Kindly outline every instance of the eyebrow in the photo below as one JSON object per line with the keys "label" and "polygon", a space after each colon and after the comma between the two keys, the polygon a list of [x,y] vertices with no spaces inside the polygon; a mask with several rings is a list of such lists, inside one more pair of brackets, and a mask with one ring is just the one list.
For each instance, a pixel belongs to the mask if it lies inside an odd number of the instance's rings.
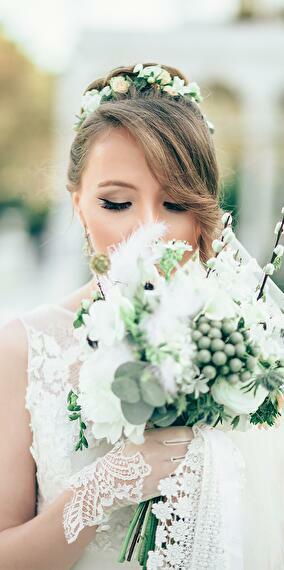
{"label": "eyebrow", "polygon": [[115,186],[125,187],[127,188],[131,188],[135,190],[138,190],[138,188],[134,185],[133,184],[122,181],[116,180],[107,180],[100,182],[98,185],[98,187]]}

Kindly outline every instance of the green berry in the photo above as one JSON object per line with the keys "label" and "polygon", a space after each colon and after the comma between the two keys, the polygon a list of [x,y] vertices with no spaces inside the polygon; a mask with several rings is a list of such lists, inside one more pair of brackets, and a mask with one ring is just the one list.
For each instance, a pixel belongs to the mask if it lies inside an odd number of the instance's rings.
{"label": "green berry", "polygon": [[218,328],[212,327],[209,332],[208,335],[210,338],[217,338],[221,339],[222,338],[222,334],[220,329]]}
{"label": "green berry", "polygon": [[250,380],[251,376],[251,371],[250,373],[247,369],[246,371],[242,372],[240,378],[242,382],[246,382],[246,381]]}
{"label": "green berry", "polygon": [[244,343],[242,342],[241,342],[235,345],[235,352],[237,357],[241,358],[245,355],[246,351],[246,347]]}
{"label": "green berry", "polygon": [[198,320],[198,324],[205,323],[209,322],[208,321],[208,320],[203,314]]}
{"label": "green berry", "polygon": [[206,365],[202,370],[202,374],[203,374],[208,378],[211,380],[211,379],[215,378],[216,374],[216,370],[213,366],[209,365]]}
{"label": "green berry", "polygon": [[234,345],[230,343],[226,343],[224,347],[224,351],[226,355],[230,357],[235,355],[235,347]]}
{"label": "green berry", "polygon": [[213,320],[210,322],[212,327],[219,328],[223,327],[222,326],[222,321]]}
{"label": "green berry", "polygon": [[221,366],[225,364],[227,360],[227,358],[226,354],[222,351],[217,351],[213,354],[212,359],[213,363],[217,366]]}
{"label": "green berry", "polygon": [[211,343],[210,339],[206,336],[202,336],[198,341],[198,345],[199,349],[205,349],[209,348],[209,347]]}
{"label": "green berry", "polygon": [[226,376],[227,375],[229,374],[230,370],[230,369],[228,365],[223,365],[220,370],[222,375]]}
{"label": "green berry", "polygon": [[194,330],[192,333],[192,339],[196,342],[202,337],[202,333],[198,330]]}
{"label": "green berry", "polygon": [[222,323],[222,327],[221,327],[224,334],[229,335],[235,330],[235,324],[233,321],[229,320],[224,320]]}
{"label": "green berry", "polygon": [[232,358],[229,362],[229,366],[231,371],[234,373],[239,372],[241,369],[243,365],[242,361],[238,358]]}
{"label": "green berry", "polygon": [[260,352],[260,348],[256,345],[252,345],[250,346],[251,352],[251,354],[254,356],[258,356]]}
{"label": "green berry", "polygon": [[229,377],[227,377],[230,383],[234,384],[238,383],[239,379],[239,375],[235,373],[232,373],[227,376]]}
{"label": "green berry", "polygon": [[197,358],[200,363],[204,363],[207,364],[211,359],[211,354],[208,350],[204,349],[201,350],[197,352]]}
{"label": "green berry", "polygon": [[214,352],[218,351],[223,350],[225,345],[224,341],[218,338],[214,338],[211,342],[211,350]]}
{"label": "green berry", "polygon": [[209,324],[204,322],[199,325],[198,326],[198,330],[204,335],[208,334],[208,333],[210,330],[210,326]]}
{"label": "green berry", "polygon": [[256,365],[256,358],[252,356],[249,356],[246,361],[246,366],[248,370],[253,371]]}
{"label": "green berry", "polygon": [[241,333],[237,331],[235,332],[233,332],[230,337],[230,340],[232,344],[237,345],[239,343],[243,342],[243,337]]}

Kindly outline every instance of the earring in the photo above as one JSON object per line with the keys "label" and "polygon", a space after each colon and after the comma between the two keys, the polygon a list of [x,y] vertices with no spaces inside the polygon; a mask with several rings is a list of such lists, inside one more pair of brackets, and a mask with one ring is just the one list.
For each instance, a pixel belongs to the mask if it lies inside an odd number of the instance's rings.
{"label": "earring", "polygon": [[95,251],[91,240],[89,231],[86,225],[84,225],[84,242],[82,250],[83,254],[88,257],[91,258],[95,255]]}
{"label": "earring", "polygon": [[95,272],[93,260],[96,256],[96,253],[91,240],[90,233],[86,225],[84,223],[84,241],[82,249],[83,254],[90,259],[88,261],[89,268],[91,272],[95,277],[96,282],[101,293],[102,298],[104,299],[105,297],[101,284],[96,271]]}

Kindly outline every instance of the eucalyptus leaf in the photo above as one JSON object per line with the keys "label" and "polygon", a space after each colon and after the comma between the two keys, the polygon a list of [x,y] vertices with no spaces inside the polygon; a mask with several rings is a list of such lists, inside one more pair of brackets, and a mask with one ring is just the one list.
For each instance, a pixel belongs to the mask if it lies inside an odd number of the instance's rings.
{"label": "eucalyptus leaf", "polygon": [[139,380],[141,375],[145,368],[145,367],[149,365],[145,362],[134,362],[130,361],[122,364],[117,368],[114,375],[115,379],[118,378],[130,378],[134,379],[138,381]]}
{"label": "eucalyptus leaf", "polygon": [[173,424],[176,419],[177,419],[178,415],[178,411],[174,408],[166,408],[166,406],[162,406],[164,408],[156,409],[151,417],[151,421],[156,425],[159,427],[167,427]]}
{"label": "eucalyptus leaf", "polygon": [[140,382],[141,395],[144,402],[155,407],[162,406],[166,403],[166,395],[162,387],[156,378],[152,378],[147,380],[147,382]]}
{"label": "eucalyptus leaf", "polygon": [[111,385],[112,392],[121,400],[132,404],[136,403],[140,401],[140,393],[137,381],[127,376],[119,376],[114,379]]}
{"label": "eucalyptus leaf", "polygon": [[121,403],[121,408],[124,416],[128,422],[134,425],[139,425],[145,423],[151,416],[153,412],[154,407],[147,404],[140,399],[140,402],[133,404],[123,401]]}

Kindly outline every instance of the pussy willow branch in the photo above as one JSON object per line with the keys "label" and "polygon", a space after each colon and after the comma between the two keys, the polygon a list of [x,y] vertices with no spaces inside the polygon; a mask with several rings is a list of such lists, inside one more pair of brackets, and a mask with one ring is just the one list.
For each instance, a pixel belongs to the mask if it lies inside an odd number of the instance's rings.
{"label": "pussy willow branch", "polygon": [[[273,263],[277,256],[277,255],[274,251],[274,250],[279,243],[283,231],[284,225],[284,215],[283,215],[279,230],[277,234],[276,240],[274,245],[273,252],[271,258],[270,263]],[[258,300],[263,296],[264,288],[268,278],[268,274],[265,274],[263,278],[257,299]]]}
{"label": "pussy willow branch", "polygon": [[[232,217],[231,212],[226,212],[228,213],[228,217],[224,225],[224,229],[230,225],[231,225],[232,221]],[[207,279],[212,270],[212,268],[208,268],[206,276]],[[221,242],[224,242],[224,236],[222,235],[220,239]],[[215,252],[215,258],[219,255],[220,251],[219,253]]]}

